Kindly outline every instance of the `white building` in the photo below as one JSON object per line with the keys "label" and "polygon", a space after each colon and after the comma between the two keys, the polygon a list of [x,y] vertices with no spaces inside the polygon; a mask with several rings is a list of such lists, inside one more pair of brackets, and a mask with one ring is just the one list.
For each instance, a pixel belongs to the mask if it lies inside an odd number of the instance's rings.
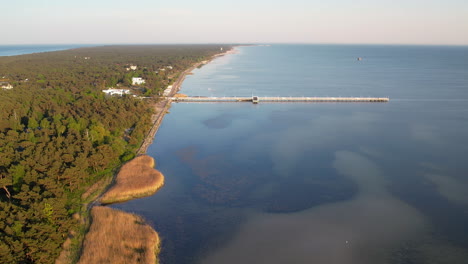
{"label": "white building", "polygon": [[171,93],[173,87],[174,86],[170,85],[164,90],[163,95],[164,96],[169,96],[170,92]]}
{"label": "white building", "polygon": [[102,90],[105,94],[110,95],[119,95],[121,96],[125,94],[130,94],[130,90],[126,89],[118,89],[110,88],[106,90]]}
{"label": "white building", "polygon": [[140,77],[133,77],[132,80],[132,85],[140,85],[145,83],[145,80]]}
{"label": "white building", "polygon": [[6,82],[0,82],[0,87],[4,89],[12,89],[13,87],[10,83]]}
{"label": "white building", "polygon": [[127,72],[128,71],[133,70],[133,71],[137,70],[137,66],[133,65],[129,65],[131,66],[125,68]]}

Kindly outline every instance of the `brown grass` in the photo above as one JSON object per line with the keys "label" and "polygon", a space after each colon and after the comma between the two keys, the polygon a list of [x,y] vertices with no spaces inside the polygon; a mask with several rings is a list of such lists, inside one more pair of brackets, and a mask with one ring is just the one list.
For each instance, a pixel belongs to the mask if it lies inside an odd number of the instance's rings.
{"label": "brown grass", "polygon": [[173,96],[175,97],[189,97],[185,94],[178,93]]}
{"label": "brown grass", "polygon": [[123,212],[115,209],[99,206],[94,206],[91,211],[92,223],[84,241],[82,254],[78,264],[103,263],[110,263],[114,264],[125,263],[157,263],[157,255],[159,252],[160,239],[156,231],[146,224],[140,216]]}
{"label": "brown grass", "polygon": [[135,158],[123,166],[117,175],[115,185],[110,188],[101,198],[101,203],[106,204],[121,202],[154,194],[164,183],[164,177],[162,173],[153,168],[155,164],[154,159],[146,154]]}

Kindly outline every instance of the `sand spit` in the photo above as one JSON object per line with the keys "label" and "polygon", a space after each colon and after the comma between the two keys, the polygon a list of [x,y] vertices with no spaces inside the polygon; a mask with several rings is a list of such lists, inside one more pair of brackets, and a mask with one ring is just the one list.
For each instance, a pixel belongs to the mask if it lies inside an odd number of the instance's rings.
{"label": "sand spit", "polygon": [[142,263],[155,264],[157,260],[156,256],[159,251],[160,240],[158,234],[139,216],[127,213],[107,207],[96,206],[91,209],[92,222],[89,231],[86,236],[83,247],[83,253],[78,264],[99,263]]}
{"label": "sand spit", "polygon": [[146,196],[154,194],[164,183],[164,178],[163,174],[154,168],[155,163],[153,158],[147,155],[143,155],[135,158],[123,166],[116,177],[114,186],[113,186],[101,197],[100,202],[103,204],[108,204],[126,201],[136,198],[140,198]]}

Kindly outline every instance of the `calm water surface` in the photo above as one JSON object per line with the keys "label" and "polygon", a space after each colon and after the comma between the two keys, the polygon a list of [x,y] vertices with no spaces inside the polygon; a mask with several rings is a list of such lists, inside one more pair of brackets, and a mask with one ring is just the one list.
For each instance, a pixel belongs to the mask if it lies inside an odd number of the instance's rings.
{"label": "calm water surface", "polygon": [[157,159],[157,166],[166,176],[166,185],[154,196],[131,201],[114,207],[143,215],[163,237],[162,263],[453,263],[468,263],[468,47],[369,46],[276,45],[269,47],[239,47],[237,54],[222,57],[196,71],[183,83],[182,92],[193,95],[323,96],[390,96],[390,103],[262,103],[255,105],[244,103],[174,103],[147,153]]}

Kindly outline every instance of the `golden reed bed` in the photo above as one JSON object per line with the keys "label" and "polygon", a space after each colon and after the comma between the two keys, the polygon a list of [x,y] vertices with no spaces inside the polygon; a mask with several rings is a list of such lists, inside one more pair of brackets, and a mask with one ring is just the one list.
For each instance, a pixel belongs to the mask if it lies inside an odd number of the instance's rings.
{"label": "golden reed bed", "polygon": [[144,263],[153,264],[158,262],[156,256],[159,251],[160,240],[158,234],[149,225],[145,224],[144,220],[139,216],[103,206],[94,206],[91,211],[92,223],[84,241],[82,254],[78,264],[103,263],[115,264],[126,263]]}
{"label": "golden reed bed", "polygon": [[123,165],[116,177],[115,184],[101,197],[100,202],[103,204],[108,204],[126,201],[136,198],[138,198],[154,194],[164,183],[164,178],[163,174],[154,168],[155,163],[153,158],[147,155],[143,155],[135,158],[129,162]]}

